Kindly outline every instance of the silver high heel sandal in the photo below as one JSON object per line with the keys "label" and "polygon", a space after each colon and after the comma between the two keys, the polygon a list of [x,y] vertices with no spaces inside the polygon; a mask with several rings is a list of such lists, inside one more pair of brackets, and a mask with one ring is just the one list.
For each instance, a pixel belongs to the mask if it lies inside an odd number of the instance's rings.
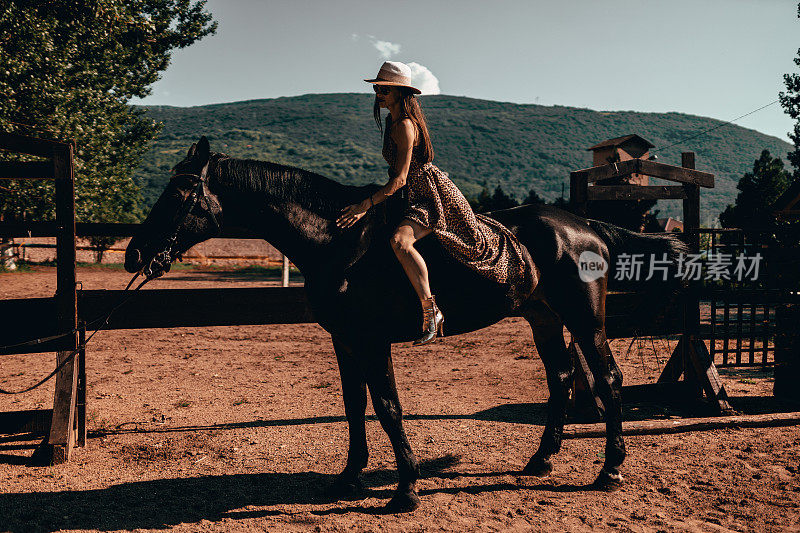
{"label": "silver high heel sandal", "polygon": [[429,307],[423,303],[423,328],[424,332],[423,336],[413,342],[414,346],[424,345],[434,341],[437,336],[442,336],[442,331],[444,318],[442,313],[436,304],[433,295],[424,302],[430,301]]}

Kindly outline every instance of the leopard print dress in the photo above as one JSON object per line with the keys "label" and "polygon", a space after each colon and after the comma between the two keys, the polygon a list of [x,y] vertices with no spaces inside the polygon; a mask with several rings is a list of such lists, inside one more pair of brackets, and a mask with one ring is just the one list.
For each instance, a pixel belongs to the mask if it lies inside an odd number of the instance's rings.
{"label": "leopard print dress", "polygon": [[[446,174],[430,162],[425,163],[420,145],[413,149],[410,167],[406,182],[408,198],[403,217],[412,220],[425,227],[431,228],[433,233],[445,250],[457,260],[483,276],[505,286],[508,299],[517,304],[522,302],[532,293],[534,274],[517,238],[501,223],[489,217],[475,213],[462,193]],[[384,137],[382,155],[389,165],[389,178],[396,174],[397,147],[388,132]],[[385,124],[388,131],[391,127],[391,118]]]}

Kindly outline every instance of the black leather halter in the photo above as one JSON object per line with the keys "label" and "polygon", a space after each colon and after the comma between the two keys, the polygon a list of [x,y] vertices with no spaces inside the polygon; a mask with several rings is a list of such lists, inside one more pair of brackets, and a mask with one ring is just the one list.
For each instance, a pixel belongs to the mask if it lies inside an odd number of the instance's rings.
{"label": "black leather halter", "polygon": [[171,179],[179,177],[190,177],[197,180],[197,184],[189,195],[184,200],[176,216],[173,230],[165,242],[163,250],[155,255],[151,261],[143,268],[142,273],[148,278],[159,277],[170,270],[170,266],[175,260],[182,261],[182,253],[175,251],[179,231],[189,214],[199,202],[205,200],[207,212],[215,228],[212,237],[218,236],[221,232],[221,226],[212,208],[210,198],[206,191],[208,186],[207,167],[206,165],[200,174],[188,173],[181,173],[174,175]]}

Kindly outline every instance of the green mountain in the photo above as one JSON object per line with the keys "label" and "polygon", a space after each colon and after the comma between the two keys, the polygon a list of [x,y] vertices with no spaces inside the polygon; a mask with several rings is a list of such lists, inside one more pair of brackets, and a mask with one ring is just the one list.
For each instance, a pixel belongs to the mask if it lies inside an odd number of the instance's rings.
{"label": "green mountain", "polygon": [[[484,186],[492,189],[499,184],[507,193],[522,199],[532,187],[545,199],[552,200],[564,193],[569,196],[569,172],[591,166],[591,154],[586,148],[601,141],[635,132],[662,148],[722,124],[719,120],[677,113],[604,112],[560,106],[523,105],[442,95],[419,98],[428,120],[435,151],[435,163],[450,176],[468,197],[476,197]],[[147,206],[152,205],[169,178],[169,169],[180,160],[192,142],[206,134],[213,149],[236,157],[260,159],[308,169],[346,184],[386,183],[386,165],[381,156],[381,138],[372,117],[372,96],[367,94],[317,94],[192,107],[144,106],[149,116],[165,125],[136,174]],[[657,152],[660,162],[679,165],[681,151],[696,151],[698,169],[716,174],[716,188],[701,191],[703,224],[709,226],[728,203],[734,203],[738,179],[748,170],[764,148],[783,158],[792,147],[783,140],[734,125],[727,125],[688,141]],[[680,201],[660,201],[657,207],[662,213],[680,216]]]}

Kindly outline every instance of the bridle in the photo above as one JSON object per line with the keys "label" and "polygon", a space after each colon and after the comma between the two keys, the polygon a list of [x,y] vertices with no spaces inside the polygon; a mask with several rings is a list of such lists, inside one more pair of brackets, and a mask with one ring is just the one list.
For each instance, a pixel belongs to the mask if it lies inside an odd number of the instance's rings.
{"label": "bridle", "polygon": [[175,260],[182,261],[182,253],[176,250],[179,231],[189,214],[200,201],[205,201],[208,214],[214,226],[214,233],[212,237],[218,236],[221,232],[221,226],[212,208],[210,196],[207,192],[208,186],[207,170],[209,165],[205,165],[200,173],[180,173],[173,175],[171,179],[182,177],[195,178],[197,182],[192,191],[183,201],[176,217],[173,230],[165,240],[163,249],[154,256],[148,264],[144,266],[140,272],[148,279],[157,278],[170,270],[170,266]]}
{"label": "bridle", "polygon": [[[205,200],[208,214],[215,226],[214,236],[221,234],[221,226],[211,206],[210,195],[206,192],[208,187],[207,170],[207,164],[199,174],[187,173],[174,174],[173,179],[177,177],[189,177],[197,179],[197,184],[193,189],[189,196],[185,198],[176,217],[175,228],[165,242],[163,250],[154,256],[149,263],[137,272],[125,287],[119,300],[104,316],[83,324],[83,327],[88,329],[89,325],[100,324],[85,340],[81,342],[78,348],[67,353],[52,372],[35,384],[22,390],[12,391],[0,388],[0,395],[12,395],[24,393],[39,387],[61,371],[77,354],[81,352],[92,338],[107,325],[115,311],[131,299],[145,284],[169,271],[171,263],[175,260],[181,260],[181,254],[175,251],[179,229],[188,215],[199,201]],[[23,347],[34,346],[48,341],[67,337],[76,333],[79,329],[74,329],[69,332],[32,340],[12,345],[0,347],[4,350]],[[146,278],[131,290],[137,278],[142,275]],[[220,203],[216,202],[217,206],[221,211]],[[155,265],[161,267],[154,270]]]}

